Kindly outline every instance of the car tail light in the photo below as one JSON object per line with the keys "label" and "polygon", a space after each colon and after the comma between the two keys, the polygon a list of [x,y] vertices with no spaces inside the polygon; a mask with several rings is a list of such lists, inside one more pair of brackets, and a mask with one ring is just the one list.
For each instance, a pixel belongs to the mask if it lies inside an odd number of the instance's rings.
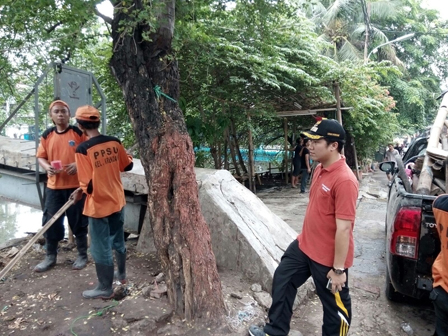
{"label": "car tail light", "polygon": [[395,219],[390,248],[392,254],[398,255],[410,258],[416,259],[418,250],[418,238],[420,233],[421,217],[421,208],[401,208],[398,213]]}

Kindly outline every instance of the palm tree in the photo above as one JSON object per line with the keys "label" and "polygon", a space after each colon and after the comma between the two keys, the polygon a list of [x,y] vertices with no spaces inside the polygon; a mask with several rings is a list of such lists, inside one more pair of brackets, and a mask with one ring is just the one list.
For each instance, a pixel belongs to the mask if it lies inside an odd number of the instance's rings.
{"label": "palm tree", "polygon": [[[378,45],[388,41],[387,35],[374,23],[381,20],[393,18],[396,14],[399,7],[400,1],[376,0],[299,0],[300,6],[304,14],[315,22],[317,27],[322,32],[319,38],[327,42],[329,46],[324,52],[326,55],[330,56],[339,61],[349,60],[353,61],[366,59],[368,54],[370,44]],[[401,65],[401,61],[397,58],[393,46],[389,45],[381,50],[383,57],[393,62],[394,64]]]}

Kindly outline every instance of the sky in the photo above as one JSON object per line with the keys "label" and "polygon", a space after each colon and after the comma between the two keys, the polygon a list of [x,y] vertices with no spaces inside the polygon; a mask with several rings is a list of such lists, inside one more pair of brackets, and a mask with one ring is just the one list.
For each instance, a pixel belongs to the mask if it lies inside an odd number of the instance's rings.
{"label": "sky", "polygon": [[98,5],[97,6],[98,10],[103,14],[108,16],[112,18],[113,16],[113,7],[110,1],[108,0],[106,0],[104,1]]}
{"label": "sky", "polygon": [[422,5],[427,8],[436,9],[440,12],[442,18],[444,19],[448,19],[448,1],[446,0],[423,0],[423,1]]}

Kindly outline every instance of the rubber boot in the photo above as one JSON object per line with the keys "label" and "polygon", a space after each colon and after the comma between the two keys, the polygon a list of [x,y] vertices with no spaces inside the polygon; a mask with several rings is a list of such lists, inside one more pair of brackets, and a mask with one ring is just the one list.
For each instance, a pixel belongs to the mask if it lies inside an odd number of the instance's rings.
{"label": "rubber boot", "polygon": [[125,284],[127,283],[126,276],[126,252],[124,253],[119,253],[115,250],[115,255],[116,259],[117,267],[118,270],[114,272],[114,279],[118,280],[121,284]]}
{"label": "rubber boot", "polygon": [[44,272],[48,270],[53,267],[56,263],[57,257],[57,253],[58,241],[48,240],[47,238],[46,243],[46,256],[44,260],[42,262],[35,266],[34,271],[37,272]]}
{"label": "rubber boot", "polygon": [[72,269],[75,270],[80,270],[86,267],[87,261],[88,261],[87,252],[87,235],[80,237],[76,237],[76,241],[78,253],[78,257],[77,258],[73,264]]}
{"label": "rubber boot", "polygon": [[113,282],[114,270],[114,265],[111,266],[100,264],[95,263],[98,281],[96,288],[91,290],[87,290],[82,293],[83,297],[89,299],[95,299],[99,298],[104,299],[111,299],[114,295],[112,287]]}

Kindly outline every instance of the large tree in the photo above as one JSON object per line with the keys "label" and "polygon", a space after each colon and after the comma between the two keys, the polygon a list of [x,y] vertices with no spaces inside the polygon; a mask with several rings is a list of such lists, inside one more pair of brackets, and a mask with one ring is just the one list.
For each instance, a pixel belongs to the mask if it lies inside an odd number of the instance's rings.
{"label": "large tree", "polygon": [[212,250],[209,230],[200,210],[197,185],[194,169],[194,155],[193,146],[185,124],[182,112],[177,102],[179,98],[179,69],[172,47],[175,22],[176,2],[172,0],[160,1],[153,9],[148,1],[135,0],[116,12],[112,21],[113,55],[110,64],[113,72],[122,90],[126,104],[140,148],[140,155],[149,187],[148,206],[155,244],[164,269],[166,273],[169,290],[169,298],[178,313],[190,319],[197,315],[211,317],[223,316],[224,304],[214,255]]}
{"label": "large tree", "polygon": [[[121,89],[139,146],[142,163],[149,186],[148,205],[154,240],[167,280],[169,299],[178,314],[190,320],[196,317],[220,317],[224,315],[225,308],[208,226],[201,214],[194,168],[194,155],[192,143],[187,131],[182,112],[177,102],[179,95],[179,74],[176,56],[173,52],[172,45],[176,16],[176,2],[172,0],[154,1],[141,0],[127,1],[111,1],[115,8],[113,19],[105,17],[96,10],[97,1],[93,0],[21,0],[9,1],[0,7],[0,18],[2,22],[2,36],[9,36],[20,47],[32,51],[41,48],[41,53],[35,53],[35,60],[39,65],[56,56],[73,55],[77,49],[87,45],[98,32],[89,28],[95,25],[95,13],[111,24],[110,30],[113,41],[113,54],[110,65]],[[183,12],[188,20],[189,5],[185,3],[177,8],[177,13]],[[27,55],[10,52],[17,49],[11,48],[8,52],[9,57],[17,56],[16,61]]]}

